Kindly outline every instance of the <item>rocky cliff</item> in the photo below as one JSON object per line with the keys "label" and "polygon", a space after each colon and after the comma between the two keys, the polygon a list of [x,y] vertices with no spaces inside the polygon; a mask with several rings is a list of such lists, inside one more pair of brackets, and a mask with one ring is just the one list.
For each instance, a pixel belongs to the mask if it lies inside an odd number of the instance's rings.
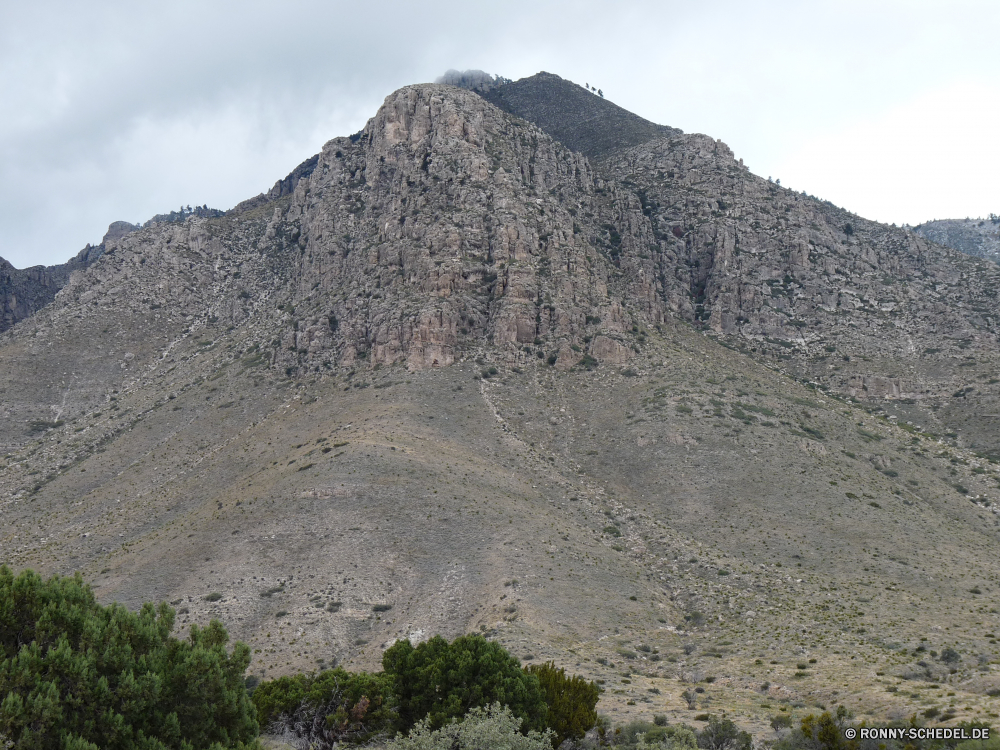
{"label": "rocky cliff", "polygon": [[[445,85],[410,86],[393,94],[359,135],[333,140],[269,191],[229,212],[226,221],[195,215],[180,223],[158,223],[105,240],[110,250],[100,267],[66,288],[65,305],[110,292],[135,309],[157,303],[173,309],[181,296],[195,318],[222,317],[237,325],[258,309],[254,344],[265,349],[273,366],[290,372],[406,363],[411,369],[444,366],[485,351],[515,366],[538,355],[568,368],[588,360],[624,363],[642,347],[642,331],[674,316],[837,393],[855,397],[955,406],[949,397],[985,372],[998,349],[994,309],[999,270],[991,263],[934,245],[912,231],[879,225],[752,175],[719,140],[656,128],[633,132],[621,127],[617,107],[548,73],[486,91],[524,93],[516,118],[471,91]],[[541,121],[577,122],[566,89],[595,102],[587,127],[601,145],[597,166],[531,122],[537,102],[548,102]],[[189,257],[182,294],[163,295],[164,261],[177,271],[177,252]],[[970,443],[993,450],[992,438],[968,425]],[[984,383],[975,386],[989,400],[995,390]],[[929,413],[921,421],[935,422],[942,415]],[[571,128],[567,141],[583,136]],[[946,433],[957,425],[937,424]]]}

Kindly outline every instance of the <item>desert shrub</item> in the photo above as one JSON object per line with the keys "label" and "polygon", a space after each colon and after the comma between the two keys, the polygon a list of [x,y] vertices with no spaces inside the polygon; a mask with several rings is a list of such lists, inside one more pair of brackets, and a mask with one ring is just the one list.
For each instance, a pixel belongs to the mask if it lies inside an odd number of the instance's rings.
{"label": "desert shrub", "polygon": [[655,748],[659,750],[697,750],[696,734],[689,728],[683,725],[673,726],[660,725],[640,720],[634,720],[616,730],[614,744],[619,747],[633,747],[639,750],[651,750]]}
{"label": "desert shrub", "polygon": [[55,576],[46,581],[30,570],[16,576],[4,565],[0,569],[0,711],[0,732],[20,747],[36,750],[165,750],[169,748],[238,748],[254,742],[259,728],[242,678],[251,658],[248,646],[236,642],[230,655],[225,648],[229,636],[217,620],[204,629],[192,625],[187,640],[171,637],[175,614],[170,605],[145,603],[137,613],[116,604],[101,606],[78,574],[72,578]]}
{"label": "desert shrub", "polygon": [[697,750],[696,733],[687,726],[663,726],[657,725],[655,729],[645,732],[637,737],[636,746],[637,750]]}
{"label": "desert shrub", "polygon": [[553,662],[525,667],[525,672],[536,677],[544,693],[547,710],[546,725],[554,732],[553,746],[557,747],[567,739],[579,740],[596,722],[597,716],[595,708],[601,691],[596,684],[578,676],[567,677],[564,669],[555,667]]}
{"label": "desert shrub", "polygon": [[252,698],[260,723],[273,733],[299,738],[318,750],[334,747],[338,742],[365,742],[380,734],[388,733],[393,723],[391,681],[384,674],[350,673],[337,667],[317,674],[300,674],[263,682],[254,690]]}
{"label": "desert shrub", "polygon": [[515,716],[508,707],[495,703],[487,707],[473,707],[460,723],[455,719],[438,729],[432,731],[429,719],[418,721],[407,736],[399,737],[387,743],[389,750],[479,750],[483,748],[494,750],[549,750],[552,746],[551,733],[548,729],[543,733],[532,730],[523,735],[520,731],[523,720]]}
{"label": "desert shrub", "polygon": [[987,740],[969,740],[958,743],[953,750],[1000,750],[1000,736],[993,736]]}
{"label": "desert shrub", "polygon": [[827,711],[818,716],[810,714],[803,718],[799,727],[788,733],[774,745],[775,750],[843,750],[854,745],[845,740],[843,730],[847,726],[850,716],[844,707],[839,706],[835,717]]}
{"label": "desert shrub", "polygon": [[778,731],[782,729],[789,729],[792,724],[792,717],[788,714],[779,714],[772,717],[770,724],[773,730]]}
{"label": "desert shrub", "polygon": [[498,644],[490,642],[479,635],[465,635],[449,643],[438,635],[414,647],[409,641],[398,641],[383,654],[383,667],[397,699],[397,728],[405,733],[426,717],[428,730],[440,729],[449,719],[462,717],[472,708],[498,703],[508,706],[515,717],[524,721],[527,730],[541,730],[545,728],[547,705],[537,676],[523,672],[517,660]]}
{"label": "desert shrub", "polygon": [[750,734],[741,730],[729,719],[721,719],[713,715],[709,715],[708,724],[697,736],[697,745],[704,750],[752,750],[753,742]]}
{"label": "desert shrub", "polygon": [[940,659],[942,662],[949,663],[954,663],[960,661],[960,656],[957,651],[952,648],[948,647],[941,652]]}
{"label": "desert shrub", "polygon": [[33,435],[39,433],[44,432],[50,429],[55,429],[63,425],[65,421],[59,420],[54,421],[38,420],[29,421],[29,434]]}

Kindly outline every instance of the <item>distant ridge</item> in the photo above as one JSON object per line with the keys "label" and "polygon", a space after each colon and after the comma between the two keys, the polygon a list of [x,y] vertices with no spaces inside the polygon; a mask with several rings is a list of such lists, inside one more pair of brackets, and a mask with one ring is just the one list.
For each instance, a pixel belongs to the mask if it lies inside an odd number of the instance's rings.
{"label": "distant ridge", "polygon": [[932,221],[913,227],[914,232],[932,241],[972,256],[981,257],[1000,262],[1000,218],[992,213],[988,219],[940,220]]}
{"label": "distant ridge", "polygon": [[503,110],[534,123],[545,132],[571,149],[592,158],[599,159],[616,150],[639,145],[658,137],[682,134],[681,130],[653,123],[610,102],[578,85],[551,73],[541,72],[533,76],[497,86],[469,86],[488,101]]}

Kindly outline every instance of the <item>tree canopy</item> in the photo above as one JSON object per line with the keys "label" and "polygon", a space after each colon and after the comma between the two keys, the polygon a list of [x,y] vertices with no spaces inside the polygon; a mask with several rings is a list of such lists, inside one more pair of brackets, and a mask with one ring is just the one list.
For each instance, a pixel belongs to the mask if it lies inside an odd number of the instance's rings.
{"label": "tree canopy", "polygon": [[116,604],[102,607],[78,573],[73,578],[55,576],[46,581],[30,570],[15,576],[6,565],[0,569],[0,696],[0,733],[13,741],[15,750],[200,750],[204,748],[238,748],[254,741],[259,728],[242,677],[251,659],[248,646],[236,642],[230,655],[225,648],[229,634],[217,620],[204,629],[193,625],[185,641],[171,636],[176,613],[166,604],[144,604],[138,613]]}
{"label": "tree canopy", "polygon": [[597,719],[596,706],[601,691],[596,683],[577,676],[567,677],[564,668],[556,668],[552,661],[541,665],[530,665],[524,669],[530,675],[537,677],[544,694],[547,707],[547,724],[553,731],[555,736],[553,746],[557,747],[567,739],[579,740],[583,738],[587,730],[594,726]]}
{"label": "tree canopy", "polygon": [[460,718],[472,708],[498,703],[509,707],[513,715],[522,720],[526,730],[544,730],[546,726],[547,704],[537,676],[522,671],[519,662],[500,645],[477,635],[465,635],[449,644],[443,637],[437,636],[415,647],[407,641],[398,641],[383,654],[383,670],[392,679],[397,700],[397,729],[407,732],[420,720],[426,717],[431,730],[441,728],[450,718]]}

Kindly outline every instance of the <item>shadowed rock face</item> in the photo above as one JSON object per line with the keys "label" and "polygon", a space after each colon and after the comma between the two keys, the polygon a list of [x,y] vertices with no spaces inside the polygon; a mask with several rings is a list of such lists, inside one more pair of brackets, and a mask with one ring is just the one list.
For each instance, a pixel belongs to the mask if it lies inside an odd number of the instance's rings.
{"label": "shadowed rock face", "polygon": [[[371,669],[392,638],[483,631],[523,655],[569,660],[593,677],[617,681],[625,662],[647,655],[641,675],[601,699],[622,715],[660,679],[696,681],[711,673],[713,707],[758,706],[764,680],[781,699],[834,701],[833,690],[912,668],[900,652],[929,634],[973,654],[991,649],[987,626],[968,616],[974,584],[992,588],[1000,546],[994,493],[1000,474],[986,456],[997,447],[996,266],[788,191],[752,175],[715,139],[669,131],[589,157],[468,90],[437,84],[406,87],[390,95],[359,135],[332,140],[272,190],[222,215],[196,215],[108,233],[102,254],[70,277],[51,303],[0,335],[0,496],[4,560],[53,572],[83,571],[103,599],[176,601],[181,626],[218,617],[255,649],[255,667],[273,675],[336,658]],[[985,709],[987,682],[970,658],[948,685],[963,692],[955,704]],[[794,664],[805,648],[820,659],[808,685],[754,660],[759,652]],[[884,716],[898,697],[838,696]],[[692,720],[684,704],[664,695],[671,720]]]}
{"label": "shadowed rock face", "polygon": [[[59,290],[67,283],[72,272],[83,269],[98,258],[103,250],[103,245],[95,247],[88,246],[67,263],[50,266],[35,266],[24,269],[16,269],[8,262],[0,257],[0,332],[7,330],[18,322],[30,316],[52,301]],[[115,225],[123,222],[116,222],[109,230],[110,235]]]}
{"label": "shadowed rock face", "polygon": [[478,89],[486,99],[503,110],[534,123],[545,132],[571,149],[592,158],[598,159],[615,150],[637,145],[659,137],[680,134],[680,130],[650,122],[608,101],[576,84],[549,73],[542,72],[528,78]]}

